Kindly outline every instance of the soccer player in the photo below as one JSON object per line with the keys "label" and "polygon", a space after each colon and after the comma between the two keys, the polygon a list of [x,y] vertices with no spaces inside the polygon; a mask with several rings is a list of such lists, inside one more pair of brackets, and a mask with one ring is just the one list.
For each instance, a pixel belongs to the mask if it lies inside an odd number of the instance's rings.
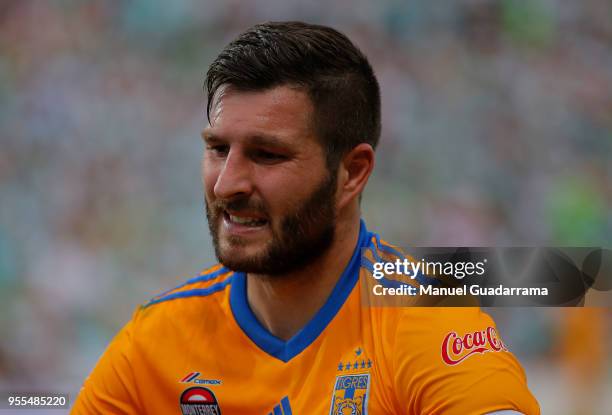
{"label": "soccer player", "polygon": [[402,254],[366,228],[360,217],[360,196],[373,169],[380,128],[380,100],[378,83],[366,58],[345,36],[331,28],[294,22],[256,24],[228,45],[208,68],[207,79],[209,125],[202,134],[205,144],[202,173],[209,226],[219,264],[139,307],[130,322],[116,336],[84,384],[72,411],[76,414],[371,414],[539,414],[538,404],[527,388],[524,371],[503,343],[491,318],[476,308],[369,307],[360,297],[361,279],[370,272],[360,261],[362,250],[375,258],[402,258]]}

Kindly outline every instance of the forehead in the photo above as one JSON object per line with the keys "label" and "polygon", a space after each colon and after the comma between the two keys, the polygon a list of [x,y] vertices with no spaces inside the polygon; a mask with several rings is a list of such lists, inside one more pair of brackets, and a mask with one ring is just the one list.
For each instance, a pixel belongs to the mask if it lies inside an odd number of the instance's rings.
{"label": "forehead", "polygon": [[288,139],[313,135],[311,125],[313,109],[311,101],[305,91],[289,86],[279,86],[263,91],[243,91],[228,87],[221,87],[214,98],[210,114],[210,127],[206,129],[213,135],[226,138],[249,136],[260,134],[271,135]]}

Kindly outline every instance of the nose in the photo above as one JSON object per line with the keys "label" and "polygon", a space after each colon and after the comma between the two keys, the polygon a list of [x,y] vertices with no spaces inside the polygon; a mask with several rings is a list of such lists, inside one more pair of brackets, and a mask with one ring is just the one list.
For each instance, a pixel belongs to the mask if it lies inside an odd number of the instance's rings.
{"label": "nose", "polygon": [[248,160],[236,151],[230,151],[224,162],[213,189],[215,196],[220,199],[230,199],[239,196],[249,195],[252,191],[252,181],[251,170],[248,163]]}

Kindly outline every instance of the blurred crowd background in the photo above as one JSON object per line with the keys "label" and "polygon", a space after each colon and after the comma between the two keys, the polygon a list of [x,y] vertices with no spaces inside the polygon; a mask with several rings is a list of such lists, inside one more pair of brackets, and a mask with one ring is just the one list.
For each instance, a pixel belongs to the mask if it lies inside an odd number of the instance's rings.
{"label": "blurred crowd background", "polygon": [[[199,135],[206,122],[203,80],[208,65],[225,44],[253,23],[269,20],[299,20],[330,25],[346,33],[369,57],[382,85],[383,129],[376,170],[362,204],[367,225],[398,245],[515,245],[612,246],[612,3],[608,0],[571,0],[343,1],[232,0],[226,1],[39,1],[2,0],[0,12],[0,390],[44,390],[69,392],[73,398],[104,348],[139,303],[193,275],[214,261],[203,208],[199,166],[203,145]],[[507,343],[525,365],[530,385],[546,414],[612,414],[611,309],[492,309]]]}

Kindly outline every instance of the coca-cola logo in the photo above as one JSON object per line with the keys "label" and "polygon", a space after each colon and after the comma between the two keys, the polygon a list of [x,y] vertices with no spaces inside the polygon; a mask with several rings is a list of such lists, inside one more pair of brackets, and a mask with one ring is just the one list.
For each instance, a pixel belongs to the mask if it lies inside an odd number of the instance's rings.
{"label": "coca-cola logo", "polygon": [[462,336],[455,332],[451,332],[446,335],[442,343],[442,358],[445,363],[449,365],[457,365],[469,357],[475,354],[482,354],[488,352],[494,352],[507,351],[506,347],[499,337],[495,328],[488,326],[485,330],[477,331],[468,333]]}

